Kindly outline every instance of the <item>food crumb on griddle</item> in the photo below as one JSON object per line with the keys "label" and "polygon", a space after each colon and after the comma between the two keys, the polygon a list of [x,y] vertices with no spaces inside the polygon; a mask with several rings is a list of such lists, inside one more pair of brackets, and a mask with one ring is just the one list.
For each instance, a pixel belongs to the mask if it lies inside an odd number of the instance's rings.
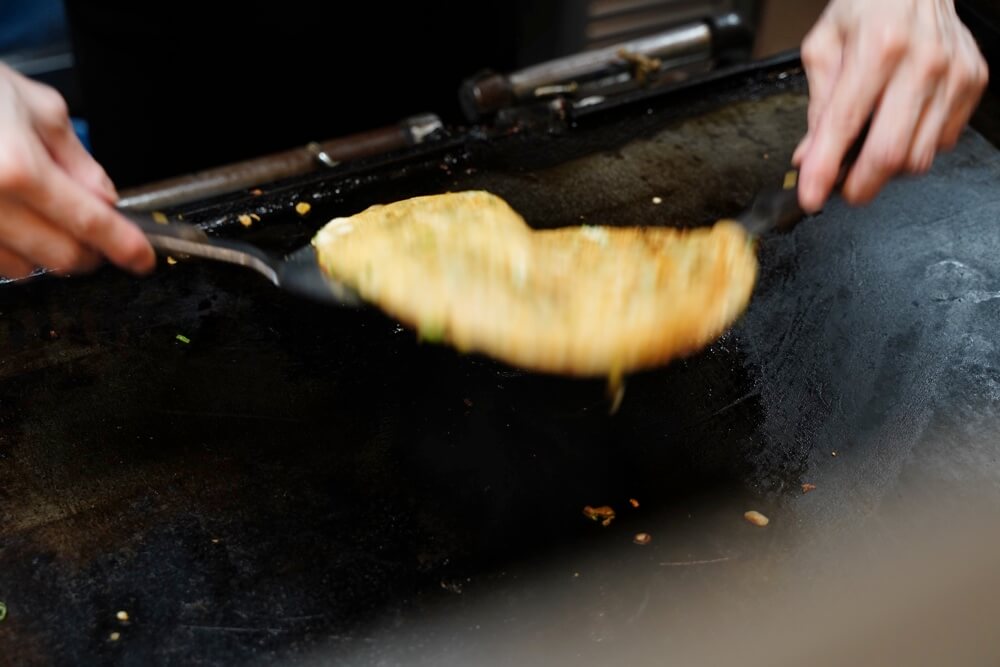
{"label": "food crumb on griddle", "polygon": [[152,212],[152,217],[154,221],[159,224],[168,224],[168,220],[167,216],[163,213],[159,211]]}
{"label": "food crumb on griddle", "polygon": [[838,454],[837,451],[832,451],[831,454],[832,457],[837,457]]}
{"label": "food crumb on griddle", "polygon": [[798,176],[798,172],[794,170],[789,170],[785,175],[783,185],[783,190],[789,190],[793,189],[797,186]]}
{"label": "food crumb on griddle", "polygon": [[113,642],[117,642],[121,637],[121,633],[117,631],[113,631],[115,632],[111,632],[109,636],[109,640]]}
{"label": "food crumb on griddle", "polygon": [[189,344],[191,341],[188,337],[182,334],[177,334],[175,338],[180,342],[185,344]]}
{"label": "food crumb on griddle", "polygon": [[177,264],[177,260],[171,256],[167,256],[166,261],[168,265],[175,265]]}
{"label": "food crumb on griddle", "polygon": [[752,524],[758,527],[763,527],[769,525],[769,518],[757,511],[752,510],[744,513],[744,518]]}
{"label": "food crumb on griddle", "polygon": [[0,601],[0,622],[5,621],[7,614],[7,606],[4,602]]}
{"label": "food crumb on griddle", "polygon": [[809,493],[817,488],[815,484],[809,483],[803,483],[801,486],[803,494]]}
{"label": "food crumb on griddle", "polygon": [[588,505],[583,508],[583,513],[585,517],[594,521],[600,521],[601,525],[605,527],[609,526],[616,516],[614,510],[608,506],[592,507]]}
{"label": "food crumb on griddle", "polygon": [[467,407],[471,408],[473,406],[473,402],[468,398],[464,398],[463,400],[463,404]]}
{"label": "food crumb on griddle", "polygon": [[237,217],[241,225],[248,228],[252,225],[253,221],[250,215],[244,214]]}
{"label": "food crumb on griddle", "polygon": [[129,622],[129,613],[123,610],[121,610],[116,613],[116,619],[121,622]]}
{"label": "food crumb on griddle", "polygon": [[640,504],[638,500],[634,498],[630,498],[628,502],[633,508],[637,508],[641,505]]}
{"label": "food crumb on griddle", "polygon": [[653,537],[648,533],[643,532],[635,535],[633,539],[634,543],[641,546],[645,546],[651,543]]}
{"label": "food crumb on griddle", "polygon": [[49,339],[53,340],[57,340],[59,338],[59,334],[54,330],[49,330],[48,335]]}
{"label": "food crumb on griddle", "polygon": [[259,188],[254,188],[249,191],[249,193],[253,196],[259,196],[263,195],[263,191]]}
{"label": "food crumb on griddle", "polygon": [[250,216],[253,220],[258,222],[261,221],[261,217],[258,214],[254,213],[250,213]]}
{"label": "food crumb on griddle", "polygon": [[442,580],[440,583],[441,588],[455,594],[462,594],[462,584],[457,581],[448,581]]}
{"label": "food crumb on griddle", "polygon": [[652,199],[652,203],[655,205],[658,205],[662,203],[662,198],[658,196],[654,196]]}
{"label": "food crumb on griddle", "polygon": [[301,216],[305,216],[309,213],[311,209],[311,205],[305,202],[300,202],[295,205],[295,209],[297,213]]}

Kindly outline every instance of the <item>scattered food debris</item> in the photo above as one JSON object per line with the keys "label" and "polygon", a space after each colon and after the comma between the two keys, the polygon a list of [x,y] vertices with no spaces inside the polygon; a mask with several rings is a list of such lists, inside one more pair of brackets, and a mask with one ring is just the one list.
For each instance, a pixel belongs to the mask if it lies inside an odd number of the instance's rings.
{"label": "scattered food debris", "polygon": [[764,153],[762,158],[766,160],[769,159],[769,155],[768,153]]}
{"label": "scattered food debris", "polygon": [[757,511],[746,511],[743,517],[749,522],[758,527],[763,527],[769,525],[769,518]]}
{"label": "scattered food debris", "polygon": [[473,406],[473,402],[468,398],[464,398],[463,400],[463,404],[467,407],[471,408]]}
{"label": "scattered food debris", "polygon": [[801,486],[803,494],[809,493],[817,488],[815,484],[809,483],[803,483]]}
{"label": "scattered food debris", "polygon": [[175,265],[177,264],[177,260],[171,256],[167,256],[166,260],[168,265]]}
{"label": "scattered food debris", "polygon": [[177,334],[175,339],[185,344],[189,344],[191,341],[189,338],[181,334]]}
{"label": "scattered food debris", "polygon": [[794,170],[790,170],[785,174],[783,186],[783,190],[790,190],[795,188],[797,184],[798,172]]}
{"label": "scattered food debris", "polygon": [[573,577],[574,578],[578,578],[580,577],[580,573],[578,572],[574,572]]}
{"label": "scattered food debris", "polygon": [[456,582],[454,581],[450,582],[443,580],[440,583],[442,588],[452,593],[457,594],[462,594],[462,586],[460,582]]}
{"label": "scattered food debris", "polygon": [[634,536],[633,541],[636,545],[645,546],[651,543],[653,537],[648,533],[642,532],[644,533],[639,533]]}
{"label": "scattered food debris", "polygon": [[584,507],[583,512],[584,516],[594,521],[600,521],[602,526],[608,527],[615,517],[615,511],[609,506],[592,507],[588,505]]}
{"label": "scattered food debris", "polygon": [[248,228],[252,225],[253,219],[249,216],[251,215],[243,214],[238,216],[238,219],[241,225]]}
{"label": "scattered food debris", "polygon": [[252,196],[260,196],[264,194],[263,192],[264,191],[259,188],[254,188],[249,191]]}
{"label": "scattered food debris", "polygon": [[250,217],[255,221],[260,222],[261,218],[258,214],[254,213],[250,213]]}
{"label": "scattered food debris", "polygon": [[0,602],[0,622],[4,621],[7,615],[7,607],[4,602]]}
{"label": "scattered food debris", "polygon": [[159,211],[152,212],[152,217],[155,222],[159,224],[168,224],[168,220],[167,216],[163,213]]}
{"label": "scattered food debris", "polygon": [[652,203],[656,205],[658,205],[662,203],[662,198],[658,196],[654,196],[652,199]]}
{"label": "scattered food debris", "polygon": [[831,454],[833,457],[837,457],[838,454],[837,451],[832,451]]}
{"label": "scattered food debris", "polygon": [[628,502],[633,508],[637,508],[641,505],[640,504],[638,500],[633,498],[630,498]]}
{"label": "scattered food debris", "polygon": [[54,330],[49,330],[48,335],[49,339],[54,340],[55,340],[59,338],[59,334]]}
{"label": "scattered food debris", "polygon": [[219,538],[212,538],[210,543],[217,544],[220,542]]}
{"label": "scattered food debris", "polygon": [[118,621],[125,622],[129,622],[129,615],[126,611],[122,610],[116,613],[116,617]]}
{"label": "scattered food debris", "polygon": [[310,212],[311,208],[311,204],[304,202],[300,202],[295,205],[295,209],[298,214],[302,216],[306,215]]}
{"label": "scattered food debris", "polygon": [[113,631],[115,632],[111,632],[109,636],[109,640],[113,642],[117,642],[121,637],[121,633],[117,631]]}

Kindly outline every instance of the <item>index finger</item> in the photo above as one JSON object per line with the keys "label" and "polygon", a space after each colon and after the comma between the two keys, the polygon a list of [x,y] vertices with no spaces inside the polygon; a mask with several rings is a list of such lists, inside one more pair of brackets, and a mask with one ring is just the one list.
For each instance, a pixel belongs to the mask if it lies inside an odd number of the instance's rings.
{"label": "index finger", "polygon": [[844,59],[842,71],[831,95],[829,104],[822,114],[806,155],[802,159],[799,184],[800,203],[806,211],[815,211],[822,207],[832,190],[846,152],[859,133],[894,72],[905,49],[905,37],[894,28],[883,28],[877,39],[862,35],[852,37],[844,51]]}
{"label": "index finger", "polygon": [[74,180],[54,163],[49,163],[41,170],[44,176],[31,179],[24,191],[22,199],[25,204],[53,223],[61,226],[79,241],[99,251],[115,264],[130,271],[141,273],[151,270],[155,263],[155,256],[149,243],[141,231],[121,215],[110,205],[85,187]]}
{"label": "index finger", "polygon": [[815,27],[803,41],[801,49],[801,58],[807,78],[809,98],[807,116],[807,134],[795,151],[792,162],[797,165],[808,151],[812,135],[815,131],[822,113],[826,107],[840,72],[843,48],[843,38],[834,26],[823,22]]}

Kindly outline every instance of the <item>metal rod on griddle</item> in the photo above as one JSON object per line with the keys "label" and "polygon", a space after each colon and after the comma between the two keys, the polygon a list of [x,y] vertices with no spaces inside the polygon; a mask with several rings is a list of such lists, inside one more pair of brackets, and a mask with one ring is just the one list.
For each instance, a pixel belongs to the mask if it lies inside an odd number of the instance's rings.
{"label": "metal rod on griddle", "polygon": [[443,127],[438,117],[430,113],[409,118],[398,124],[322,142],[313,142],[303,147],[157,182],[123,191],[119,206],[124,209],[144,211],[163,209],[238,191],[327,168],[334,167],[341,162],[377,155],[421,143]]}
{"label": "metal rod on griddle", "polygon": [[753,35],[740,14],[730,13],[710,19],[689,23],[652,35],[593,50],[567,56],[535,65],[507,75],[487,72],[464,82],[459,94],[466,117],[474,121],[505,108],[537,97],[550,90],[556,90],[623,70],[631,64],[623,55],[660,61],[668,67],[675,61],[690,62],[694,57],[707,60],[736,48],[749,48]]}

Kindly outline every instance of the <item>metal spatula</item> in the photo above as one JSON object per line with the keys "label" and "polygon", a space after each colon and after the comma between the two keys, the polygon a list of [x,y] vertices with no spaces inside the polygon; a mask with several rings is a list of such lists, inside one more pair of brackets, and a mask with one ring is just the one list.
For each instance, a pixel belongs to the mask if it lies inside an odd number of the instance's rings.
{"label": "metal spatula", "polygon": [[125,216],[140,228],[155,249],[164,254],[170,253],[235,264],[255,270],[279,288],[316,300],[342,306],[359,306],[362,300],[353,289],[328,277],[319,266],[315,250],[310,244],[282,258],[277,258],[248,243],[211,237],[198,227],[180,222],[160,223],[150,215],[136,212],[122,212]]}
{"label": "metal spatula", "polygon": [[[783,187],[769,188],[759,191],[750,207],[736,218],[752,236],[757,237],[771,230],[788,230],[807,215],[799,205],[798,186],[798,169],[787,172]],[[865,125],[844,157],[833,191],[838,192],[842,187],[850,170],[854,165],[862,149],[870,128],[870,123]]]}

